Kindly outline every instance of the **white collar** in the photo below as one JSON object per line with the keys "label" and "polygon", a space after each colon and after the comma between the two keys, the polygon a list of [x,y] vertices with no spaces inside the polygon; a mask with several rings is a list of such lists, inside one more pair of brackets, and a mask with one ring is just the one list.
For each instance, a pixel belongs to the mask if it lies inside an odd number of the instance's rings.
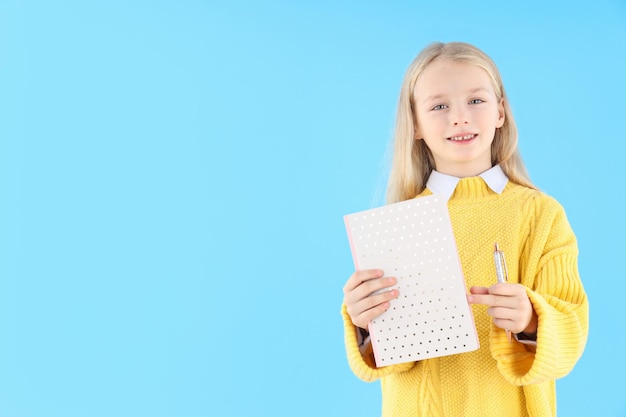
{"label": "white collar", "polygon": [[[453,193],[460,179],[460,178],[441,173],[437,171],[433,170],[430,175],[426,185],[427,188],[434,194],[442,195],[447,199],[449,199]],[[499,165],[496,165],[479,175],[483,179],[490,189],[500,195],[508,182],[508,178]]]}

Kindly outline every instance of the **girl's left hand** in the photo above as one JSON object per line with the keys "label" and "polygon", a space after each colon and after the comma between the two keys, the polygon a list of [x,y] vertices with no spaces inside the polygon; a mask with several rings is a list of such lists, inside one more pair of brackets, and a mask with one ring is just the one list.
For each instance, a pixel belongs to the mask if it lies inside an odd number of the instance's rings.
{"label": "girl's left hand", "polygon": [[519,333],[534,334],[537,330],[537,316],[527,295],[525,287],[519,284],[503,283],[498,283],[488,287],[482,287],[474,286],[470,288],[470,293],[467,297],[469,304],[480,304],[488,306],[487,312],[493,319],[494,324],[498,327],[509,330],[514,333]]}

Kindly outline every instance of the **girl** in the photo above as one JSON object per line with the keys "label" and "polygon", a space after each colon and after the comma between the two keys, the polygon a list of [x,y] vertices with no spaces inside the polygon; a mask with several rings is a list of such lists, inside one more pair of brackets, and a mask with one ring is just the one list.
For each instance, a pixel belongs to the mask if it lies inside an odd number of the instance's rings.
{"label": "girl", "polygon": [[[469,291],[467,298],[472,307],[481,347],[477,351],[376,368],[367,331],[367,323],[389,308],[398,296],[398,290],[378,291],[393,286],[397,280],[380,270],[355,271],[345,284],[342,311],[345,329],[345,343],[350,367],[357,376],[366,381],[381,379],[383,416],[447,416],[460,417],[526,416],[543,417],[556,415],[555,380],[570,372],[583,352],[588,334],[588,301],[577,270],[577,243],[564,211],[557,201],[536,189],[531,183],[517,149],[517,131],[499,72],[490,58],[473,46],[463,43],[435,43],[423,50],[409,67],[402,84],[396,123],[394,153],[388,187],[388,204],[436,193],[446,197],[462,268]],[[509,282],[496,284],[492,253],[494,242],[507,254]],[[512,342],[506,338],[509,332],[514,335]]]}

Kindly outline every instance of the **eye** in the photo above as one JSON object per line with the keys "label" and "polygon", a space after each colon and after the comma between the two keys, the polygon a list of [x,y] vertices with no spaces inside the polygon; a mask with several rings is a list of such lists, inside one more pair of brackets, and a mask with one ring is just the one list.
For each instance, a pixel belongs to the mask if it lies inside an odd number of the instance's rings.
{"label": "eye", "polygon": [[438,104],[440,105],[437,105],[431,108],[431,110],[442,110],[446,108],[447,106],[443,104]]}
{"label": "eye", "polygon": [[478,99],[474,99],[470,100],[469,104],[479,104],[484,102],[484,100],[480,99],[476,98]]}

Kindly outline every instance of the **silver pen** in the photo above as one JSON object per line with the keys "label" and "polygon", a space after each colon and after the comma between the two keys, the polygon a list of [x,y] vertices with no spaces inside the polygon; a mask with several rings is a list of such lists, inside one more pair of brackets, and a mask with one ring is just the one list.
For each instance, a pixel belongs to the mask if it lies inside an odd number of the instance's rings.
{"label": "silver pen", "polygon": [[[508,282],[508,271],[504,254],[504,252],[499,249],[498,243],[495,243],[494,248],[494,259],[497,278],[497,283],[504,283]],[[511,332],[507,328],[506,332],[509,343],[511,343]]]}

